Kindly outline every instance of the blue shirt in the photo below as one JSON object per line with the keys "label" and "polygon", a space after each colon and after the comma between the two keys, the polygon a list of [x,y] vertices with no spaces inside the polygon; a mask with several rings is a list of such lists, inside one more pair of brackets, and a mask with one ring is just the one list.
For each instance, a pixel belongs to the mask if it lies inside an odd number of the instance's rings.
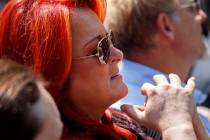
{"label": "blue shirt", "polygon": [[[120,67],[120,71],[123,77],[123,81],[127,84],[128,88],[128,95],[111,106],[118,108],[123,104],[142,105],[144,104],[145,97],[140,94],[140,89],[143,84],[147,82],[150,83],[154,84],[153,80],[153,76],[156,74],[162,74],[162,73],[156,70],[144,65],[125,59],[124,59],[121,64]],[[207,97],[207,95],[198,90],[195,90],[193,94],[194,99],[197,104],[199,104],[203,102]],[[209,133],[210,131],[210,123],[208,119],[203,116],[200,117],[208,130]]]}

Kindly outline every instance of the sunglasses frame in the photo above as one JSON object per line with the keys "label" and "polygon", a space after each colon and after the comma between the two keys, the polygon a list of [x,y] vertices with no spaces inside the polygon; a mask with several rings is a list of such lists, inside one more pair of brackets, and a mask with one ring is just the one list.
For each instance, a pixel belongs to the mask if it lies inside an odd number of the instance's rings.
{"label": "sunglasses frame", "polygon": [[[107,64],[110,56],[110,45],[113,44],[114,44],[114,36],[112,31],[111,31],[107,33],[105,37],[101,38],[97,45],[97,53],[92,55],[85,56],[76,58],[73,58],[73,60],[78,60],[94,57],[98,57],[99,62],[102,64]],[[104,46],[103,41],[105,41],[106,45],[107,43],[105,50],[106,48],[107,53],[105,53],[103,52],[103,48],[101,48]],[[101,45],[102,47],[100,47]]]}
{"label": "sunglasses frame", "polygon": [[200,2],[196,1],[198,2],[194,2],[187,4],[181,6],[181,9],[193,8],[194,11],[194,8],[196,12],[200,12],[198,11],[202,9],[201,8]]}

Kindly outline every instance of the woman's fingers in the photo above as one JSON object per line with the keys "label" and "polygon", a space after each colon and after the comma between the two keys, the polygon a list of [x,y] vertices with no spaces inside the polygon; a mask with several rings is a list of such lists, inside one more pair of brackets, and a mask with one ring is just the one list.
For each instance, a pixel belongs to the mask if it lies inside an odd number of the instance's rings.
{"label": "woman's fingers", "polygon": [[141,94],[144,96],[150,96],[154,94],[154,90],[155,88],[152,84],[148,83],[144,83],[141,88]]}
{"label": "woman's fingers", "polygon": [[128,105],[122,105],[121,108],[121,110],[127,114],[129,116],[135,120],[139,123],[144,123],[145,121],[145,113],[143,107],[144,109],[143,105],[142,107],[140,106],[136,107],[138,106]]}
{"label": "woman's fingers", "polygon": [[185,85],[184,89],[187,90],[192,93],[195,88],[195,77],[191,77],[187,82],[186,87]]}
{"label": "woman's fingers", "polygon": [[160,74],[159,75],[155,75],[154,74],[153,79],[157,85],[167,85],[168,83],[168,81],[164,75]]}
{"label": "woman's fingers", "polygon": [[169,74],[170,83],[172,86],[179,87],[181,86],[181,79],[177,76],[179,75],[173,74]]}
{"label": "woman's fingers", "polygon": [[[179,90],[183,88],[181,85],[182,84],[181,80],[178,75],[174,74],[169,74],[169,76],[170,84],[167,79],[164,75],[158,74],[160,75],[155,75],[153,78],[156,84],[157,84],[156,86],[149,83],[147,83],[143,84],[143,85],[141,89],[141,94],[144,96],[151,96],[157,93],[158,87],[160,88],[161,87],[168,87],[165,89],[167,89],[171,91],[176,91],[176,89],[180,89]],[[195,87],[195,78],[193,77],[189,79],[185,87],[184,88],[186,92],[187,90],[187,93],[192,93]],[[168,92],[167,90],[166,92]]]}

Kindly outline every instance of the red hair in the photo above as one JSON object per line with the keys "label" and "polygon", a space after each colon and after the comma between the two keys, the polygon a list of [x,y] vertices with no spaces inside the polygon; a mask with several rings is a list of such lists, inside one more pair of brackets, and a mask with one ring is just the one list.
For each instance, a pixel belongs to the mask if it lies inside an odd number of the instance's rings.
{"label": "red hair", "polygon": [[[75,7],[88,7],[93,10],[101,21],[103,22],[105,15],[105,11],[106,5],[105,0],[11,0],[3,9],[0,15],[0,57],[9,58],[24,65],[32,67],[33,71],[39,74],[42,74],[45,79],[50,83],[48,89],[58,105],[60,104],[60,98],[63,97],[65,92],[61,92],[61,90],[64,86],[64,84],[67,80],[70,71],[72,55],[72,39],[70,19],[70,10]],[[83,119],[79,119],[79,115],[74,114],[70,109],[68,115],[64,114],[65,117],[68,117],[67,120],[73,120],[73,123],[83,125],[85,128],[97,126],[99,134],[105,134],[103,135],[112,134],[109,136],[113,136],[120,137],[116,135],[118,131],[122,132],[120,128],[115,134],[113,127],[104,127],[103,125],[93,122],[84,121]],[[62,107],[60,108],[61,113],[63,113]],[[71,123],[68,125],[73,125]]]}
{"label": "red hair", "polygon": [[71,63],[72,52],[72,48],[70,16],[70,12],[71,8],[81,6],[88,6],[97,14],[99,18],[103,21],[105,14],[105,4],[104,0],[11,0],[5,7],[2,11],[0,18],[0,57],[9,58],[16,61],[20,63],[31,67],[37,73],[41,73],[44,77],[49,83],[49,87],[48,89],[52,95],[56,100],[61,96],[59,92],[63,86],[69,74]]}

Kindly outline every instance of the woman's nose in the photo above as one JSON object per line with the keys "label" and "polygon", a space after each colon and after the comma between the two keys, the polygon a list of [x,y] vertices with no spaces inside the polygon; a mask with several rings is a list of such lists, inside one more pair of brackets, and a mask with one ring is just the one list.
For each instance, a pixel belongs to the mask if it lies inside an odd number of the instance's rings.
{"label": "woman's nose", "polygon": [[112,45],[110,47],[110,53],[109,62],[113,63],[114,62],[118,62],[122,60],[123,59],[123,55],[122,51],[116,48]]}

